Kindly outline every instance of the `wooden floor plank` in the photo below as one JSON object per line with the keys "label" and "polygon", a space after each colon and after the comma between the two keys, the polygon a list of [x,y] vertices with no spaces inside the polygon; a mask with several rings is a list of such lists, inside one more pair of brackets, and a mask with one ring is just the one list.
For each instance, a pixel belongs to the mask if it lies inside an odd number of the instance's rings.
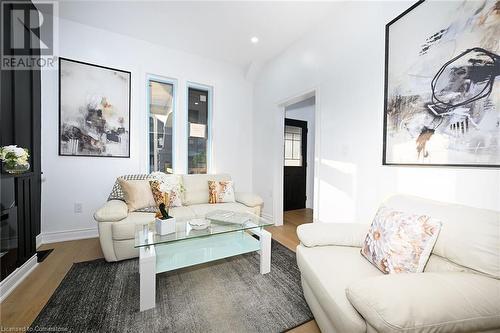
{"label": "wooden floor plank", "polygon": [[[53,249],[55,250],[40,264],[35,269],[0,305],[0,328],[7,329],[28,327],[43,308],[74,263],[102,258],[103,256],[98,238],[86,239],[42,245],[38,250]],[[297,225],[312,222],[312,209],[306,209],[284,212],[284,226],[266,228],[272,233],[273,238],[293,251],[299,243],[296,233]],[[294,333],[316,333],[320,332],[314,320],[288,331]]]}

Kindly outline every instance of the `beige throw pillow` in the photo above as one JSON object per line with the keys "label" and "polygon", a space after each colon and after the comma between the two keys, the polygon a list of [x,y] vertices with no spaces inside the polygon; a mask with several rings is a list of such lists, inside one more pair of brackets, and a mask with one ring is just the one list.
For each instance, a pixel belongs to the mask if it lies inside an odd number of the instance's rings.
{"label": "beige throw pillow", "polygon": [[379,209],[371,225],[360,253],[385,274],[398,273],[419,273],[423,271],[436,241],[441,227],[440,221],[425,215],[410,214],[382,206]]}
{"label": "beige throw pillow", "polygon": [[121,187],[124,194],[125,201],[127,205],[130,212],[140,209],[145,208],[157,206],[154,200],[150,185],[148,180],[126,180],[122,178],[118,178],[118,181]]}

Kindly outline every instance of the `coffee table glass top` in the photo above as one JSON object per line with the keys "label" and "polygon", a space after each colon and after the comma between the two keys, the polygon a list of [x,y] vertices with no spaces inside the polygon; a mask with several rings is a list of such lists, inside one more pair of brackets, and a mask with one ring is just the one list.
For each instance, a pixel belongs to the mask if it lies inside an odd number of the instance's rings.
{"label": "coffee table glass top", "polygon": [[231,212],[217,211],[206,215],[205,218],[209,224],[207,228],[200,230],[196,230],[188,223],[194,218],[176,218],[176,231],[170,234],[160,235],[155,232],[155,224],[153,220],[150,224],[136,225],[135,236],[135,248],[166,243],[189,239],[233,232],[264,227],[274,225],[271,221],[250,213],[241,213],[231,214]]}

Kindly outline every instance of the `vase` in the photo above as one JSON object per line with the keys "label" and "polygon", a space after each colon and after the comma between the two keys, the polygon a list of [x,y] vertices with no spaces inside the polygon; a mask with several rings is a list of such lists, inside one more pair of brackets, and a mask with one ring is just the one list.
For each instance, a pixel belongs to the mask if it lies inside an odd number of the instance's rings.
{"label": "vase", "polygon": [[155,223],[156,234],[163,235],[174,233],[176,232],[176,222],[175,218],[171,217],[167,219],[162,219],[156,218]]}
{"label": "vase", "polygon": [[30,169],[30,165],[29,163],[23,164],[15,164],[5,163],[4,165],[4,169],[7,173],[12,174],[21,174],[28,171]]}

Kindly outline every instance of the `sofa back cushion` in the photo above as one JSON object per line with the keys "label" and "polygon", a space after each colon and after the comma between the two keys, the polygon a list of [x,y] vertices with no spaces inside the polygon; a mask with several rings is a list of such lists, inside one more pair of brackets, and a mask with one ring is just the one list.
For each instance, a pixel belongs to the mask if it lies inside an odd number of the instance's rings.
{"label": "sofa back cushion", "polygon": [[183,175],[184,195],[184,204],[187,205],[200,204],[204,204],[209,203],[209,195],[208,182],[209,180],[222,181],[230,181],[231,179],[230,175],[226,174],[194,174],[190,175]]}
{"label": "sofa back cushion", "polygon": [[491,276],[500,279],[500,212],[461,205],[441,202],[405,195],[396,195],[387,200],[384,205],[391,208],[415,214],[424,214],[442,221],[441,230],[432,253],[449,260],[454,263]]}

